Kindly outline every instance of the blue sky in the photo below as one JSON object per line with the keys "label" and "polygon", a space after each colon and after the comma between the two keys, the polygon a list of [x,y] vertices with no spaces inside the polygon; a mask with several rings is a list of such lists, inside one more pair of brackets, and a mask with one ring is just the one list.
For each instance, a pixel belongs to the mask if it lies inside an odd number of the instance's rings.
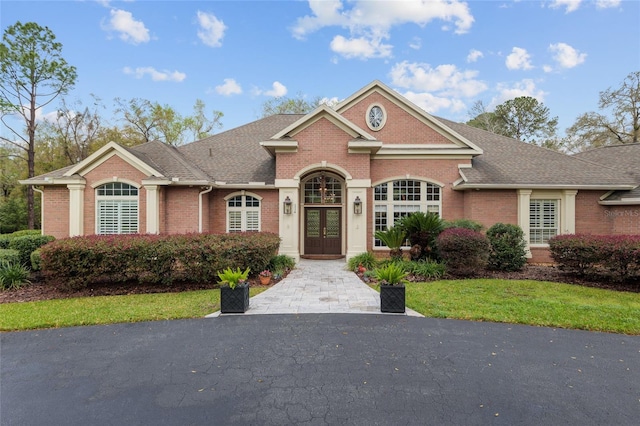
{"label": "blue sky", "polygon": [[[616,0],[482,1],[431,0],[363,1],[17,1],[3,0],[0,6],[1,31],[18,21],[31,21],[50,28],[63,45],[63,57],[78,70],[78,82],[67,98],[90,105],[90,93],[99,96],[112,112],[113,98],[142,98],[168,105],[184,115],[190,114],[197,98],[204,101],[208,109],[223,111],[223,131],[258,119],[264,102],[274,96],[343,99],[377,78],[432,114],[458,121],[469,120],[468,109],[478,100],[491,107],[517,96],[533,96],[550,108],[551,116],[559,116],[561,134],[581,113],[597,110],[598,93],[610,87],[618,87],[629,73],[640,69],[640,2]],[[54,104],[42,113],[52,113]]]}

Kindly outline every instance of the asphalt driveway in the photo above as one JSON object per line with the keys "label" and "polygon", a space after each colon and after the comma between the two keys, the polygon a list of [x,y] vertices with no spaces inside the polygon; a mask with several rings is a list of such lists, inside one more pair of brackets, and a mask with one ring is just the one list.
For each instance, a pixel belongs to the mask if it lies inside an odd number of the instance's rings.
{"label": "asphalt driveway", "polygon": [[225,316],[219,318],[70,328],[0,334],[0,425],[216,425],[239,424],[274,425],[488,425],[636,425],[640,420],[640,337],[556,329],[399,316],[340,314]]}

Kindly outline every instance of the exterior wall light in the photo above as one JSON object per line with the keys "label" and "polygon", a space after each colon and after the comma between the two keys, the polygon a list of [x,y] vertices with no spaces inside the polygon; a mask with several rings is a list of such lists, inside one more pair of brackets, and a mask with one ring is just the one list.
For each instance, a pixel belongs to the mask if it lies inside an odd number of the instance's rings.
{"label": "exterior wall light", "polygon": [[287,196],[284,201],[283,204],[283,211],[285,215],[291,215],[292,213],[292,204],[293,204],[289,196]]}
{"label": "exterior wall light", "polygon": [[362,214],[362,202],[359,196],[356,196],[355,200],[354,201],[354,214],[358,215]]}

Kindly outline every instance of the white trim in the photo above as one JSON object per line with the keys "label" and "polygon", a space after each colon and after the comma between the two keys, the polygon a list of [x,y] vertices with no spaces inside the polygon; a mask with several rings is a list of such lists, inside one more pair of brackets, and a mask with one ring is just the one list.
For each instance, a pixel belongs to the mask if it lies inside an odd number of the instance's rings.
{"label": "white trim", "polygon": [[399,180],[418,180],[437,185],[441,188],[443,188],[447,185],[439,181],[429,178],[413,175],[408,174],[404,175],[400,175],[388,177],[371,183],[371,187],[373,187],[386,183]]}
{"label": "white trim", "polygon": [[69,236],[72,237],[84,235],[84,190],[86,185],[84,183],[78,184],[68,184],[69,194]]}
{"label": "white trim", "polygon": [[142,161],[125,149],[114,142],[110,142],[66,172],[63,176],[68,177],[76,174],[83,175],[114,155],[117,155],[132,166],[147,175],[151,175],[160,177],[163,176],[160,172]]}
{"label": "white trim", "polygon": [[607,190],[613,188],[624,190],[635,188],[627,185],[591,185],[569,184],[488,184],[470,184],[466,183],[453,188],[458,190],[473,189],[519,189],[542,190],[548,189],[559,190],[565,189],[586,190]]}
{"label": "white trim", "polygon": [[91,186],[94,190],[98,187],[109,183],[120,182],[133,186],[139,189],[143,186],[142,185],[132,180],[125,178],[111,177],[109,178],[102,179],[100,180],[92,183]]}
{"label": "white trim", "polygon": [[336,113],[341,114],[352,107],[364,98],[374,92],[379,94],[431,128],[442,136],[451,141],[457,145],[468,147],[476,155],[484,153],[480,148],[470,141],[432,116],[412,102],[378,80],[375,80],[370,83],[340,103],[336,107]]}
{"label": "white trim", "polygon": [[275,140],[287,137],[293,137],[298,133],[316,122],[322,118],[326,118],[331,122],[354,138],[359,137],[369,140],[376,140],[376,138],[339,114],[331,108],[323,104],[310,113],[306,115],[273,136],[269,139]]}
{"label": "white trim", "polygon": [[[105,234],[100,232],[100,201],[109,201],[121,203],[136,201],[136,232],[133,233],[140,233],[140,186],[134,183],[130,183],[124,180],[115,180],[111,179],[106,182],[103,182],[100,186],[93,187],[95,208],[95,234],[99,235],[103,235]],[[97,194],[97,190],[102,186],[111,183],[123,183],[135,187],[139,193],[135,196],[121,196],[99,195]],[[119,216],[118,221],[118,227],[122,223],[120,222],[121,218]],[[147,213],[149,208],[147,205]]]}
{"label": "white trim", "polygon": [[[377,132],[383,129],[387,121],[388,116],[386,110],[382,104],[378,103],[372,103],[367,109],[365,113],[365,122],[370,130]],[[369,120],[369,115],[371,111],[374,107],[379,107],[382,112],[383,116],[381,124],[376,129],[372,126]]]}
{"label": "white trim", "polygon": [[[255,231],[260,232],[262,228],[262,216],[261,212],[262,210],[263,198],[254,193],[243,190],[226,195],[228,196],[224,197],[225,202],[226,232],[243,232]],[[240,230],[235,229],[232,231],[230,228],[230,212],[240,212]],[[247,217],[249,212],[258,212],[257,222],[258,228],[256,229],[248,229]],[[255,198],[259,203],[259,207],[249,206],[251,207],[246,206],[246,198],[248,197]],[[229,200],[237,197],[241,197],[241,206],[237,207],[238,206],[229,207]]]}
{"label": "white trim", "polygon": [[160,231],[159,227],[160,223],[159,206],[160,206],[159,199],[159,189],[157,185],[145,185],[144,187],[146,194],[146,232],[150,234],[158,234]]}
{"label": "white trim", "polygon": [[329,163],[325,160],[324,160],[319,163],[311,164],[301,169],[294,175],[294,179],[299,181],[302,177],[311,172],[318,171],[318,172],[325,171],[331,171],[337,174],[346,181],[347,180],[351,180],[352,176],[347,170],[340,166],[335,164]]}

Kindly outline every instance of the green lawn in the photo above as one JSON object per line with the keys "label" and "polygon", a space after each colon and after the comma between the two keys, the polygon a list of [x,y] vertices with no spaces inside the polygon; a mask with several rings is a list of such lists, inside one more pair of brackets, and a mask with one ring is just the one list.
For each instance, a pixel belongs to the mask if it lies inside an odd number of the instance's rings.
{"label": "green lawn", "polygon": [[[640,294],[620,292],[550,282],[478,279],[474,280],[454,280],[407,284],[407,306],[428,317],[447,318],[525,324],[539,326],[558,327],[640,335]],[[202,317],[219,309],[219,290],[203,290],[191,292],[81,298],[21,303],[0,304],[0,331],[20,330],[129,322],[192,318]],[[258,294],[263,289],[251,288],[251,296]]]}
{"label": "green lawn", "polygon": [[475,279],[477,280],[447,280],[425,283],[408,283],[407,288],[407,306],[428,317],[465,319],[469,320],[499,322],[600,331],[639,335],[640,331],[640,293],[619,292],[559,283],[532,281]]}
{"label": "green lawn", "polygon": [[[220,293],[218,289],[175,293],[145,294],[138,295],[108,296],[53,300],[33,302],[0,304],[0,331],[6,331],[104,324],[190,318],[201,317],[219,310]],[[250,288],[250,296],[256,295],[265,289]]]}

